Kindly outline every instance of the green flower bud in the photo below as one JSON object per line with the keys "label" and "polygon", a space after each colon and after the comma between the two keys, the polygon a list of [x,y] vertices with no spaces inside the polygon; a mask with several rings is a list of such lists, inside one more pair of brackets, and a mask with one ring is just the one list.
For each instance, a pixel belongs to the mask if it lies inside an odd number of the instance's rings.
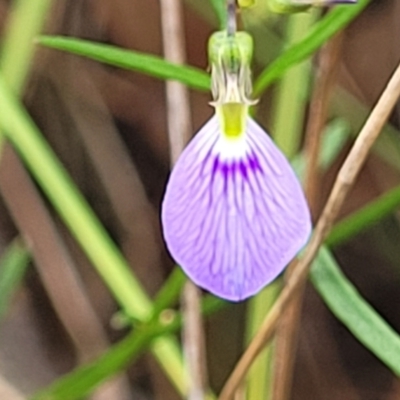
{"label": "green flower bud", "polygon": [[209,60],[211,67],[212,92],[214,100],[214,105],[219,105],[229,103],[254,104],[250,98],[252,87],[250,66],[253,54],[253,41],[251,36],[245,32],[237,32],[233,35],[228,35],[227,31],[220,31],[213,34],[210,38],[208,45],[208,50]]}

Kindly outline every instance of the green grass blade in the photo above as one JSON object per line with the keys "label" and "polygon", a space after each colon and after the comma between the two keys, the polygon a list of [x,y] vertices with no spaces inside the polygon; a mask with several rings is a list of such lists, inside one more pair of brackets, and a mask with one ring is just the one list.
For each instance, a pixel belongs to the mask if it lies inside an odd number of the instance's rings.
{"label": "green grass blade", "polygon": [[82,56],[110,65],[143,73],[164,80],[176,80],[192,88],[205,91],[210,90],[210,78],[207,73],[194,67],[170,63],[157,56],[119,48],[115,46],[88,41],[80,39],[57,36],[40,36],[36,42],[44,46]]}
{"label": "green grass blade", "polygon": [[8,139],[13,143],[53,205],[77,239],[87,254],[89,258],[97,267],[100,273],[109,285],[115,297],[132,317],[142,321],[149,317],[151,308],[149,300],[138,282],[133,276],[128,265],[79,191],[29,116],[0,76],[0,107],[2,111],[0,118],[0,126],[5,132]]}
{"label": "green grass blade", "polygon": [[0,261],[0,321],[2,320],[8,309],[9,304],[13,295],[20,284],[23,278],[30,259],[29,253],[19,240],[14,240],[6,249]]}
{"label": "green grass blade", "polygon": [[[151,315],[152,309],[150,300],[135,277],[126,261],[78,190],[61,164],[25,110],[0,76],[0,78],[0,127],[19,152],[39,184],[57,211],[79,243],[123,309],[125,313],[135,320],[147,320]],[[167,339],[163,339],[163,346],[153,349],[156,357],[179,391],[184,390],[184,374],[178,348],[175,342]]]}
{"label": "green grass blade", "polygon": [[[322,136],[322,143],[319,156],[319,167],[323,171],[329,168],[345,145],[346,141],[350,136],[350,128],[344,120],[337,118],[339,119],[334,120],[327,125]],[[304,153],[300,153],[293,158],[291,164],[297,175],[301,180],[303,179],[306,165],[306,161]]]}
{"label": "green grass blade", "polygon": [[[181,294],[183,287],[187,281],[187,277],[179,266],[175,266],[175,267],[157,294],[153,301],[152,316],[152,320],[159,318],[161,312],[168,310],[174,312],[172,309],[177,303]],[[118,328],[129,327],[135,322],[127,315],[122,312],[119,312],[114,315],[113,320]]]}
{"label": "green grass blade", "polygon": [[[0,68],[6,81],[14,91],[15,93],[20,94],[23,90],[26,81],[33,57],[35,49],[33,42],[34,38],[41,32],[49,9],[52,4],[52,0],[19,0],[12,3],[4,34],[4,38],[2,44],[0,62]],[[0,148],[1,150],[3,136],[0,131]]]}
{"label": "green grass blade", "polygon": [[[273,351],[273,344],[271,343],[263,349],[263,350],[252,365],[247,376],[247,387],[246,392],[248,400],[267,400],[271,398],[271,394],[273,373],[272,363]],[[268,313],[277,298],[282,287],[282,280],[278,279],[265,288],[255,297],[250,300],[247,314],[246,333],[248,344],[259,330],[265,317]]]}
{"label": "green grass blade", "polygon": [[157,315],[163,310],[169,308],[178,300],[182,290],[184,286],[187,281],[187,277],[179,266],[175,266],[173,270],[167,280],[162,287],[158,292],[156,297],[153,303],[153,316]]}
{"label": "green grass blade", "polygon": [[124,258],[110,238],[88,204],[78,190],[61,164],[29,116],[1,77],[0,82],[0,106],[2,113],[0,120],[0,125],[9,140],[13,143],[40,185],[68,227],[75,236],[114,294],[124,308],[128,308],[129,314],[134,318],[141,320],[148,318],[150,311],[150,303],[139,283],[133,276]]}
{"label": "green grass blade", "polygon": [[[165,323],[158,321],[143,325],[128,335],[117,344],[113,346],[98,359],[90,363],[77,368],[62,377],[45,389],[32,396],[32,400],[76,400],[88,395],[98,386],[107,379],[125,368],[136,360],[138,356],[144,352],[155,339],[161,335],[171,334],[179,330],[182,324],[182,319],[181,314],[177,314],[169,323]],[[209,315],[217,311],[228,304],[211,296],[204,299],[202,308],[204,315]]]}
{"label": "green grass blade", "polygon": [[308,34],[304,39],[288,48],[285,52],[267,67],[256,80],[254,88],[254,95],[257,97],[273,82],[280,77],[291,67],[302,61],[311,55],[325,43],[329,39],[346,26],[356,17],[358,16],[371,0],[358,0],[357,4],[337,6],[311,28]]}
{"label": "green grass blade", "polygon": [[225,29],[226,25],[227,18],[226,5],[226,0],[209,0],[214,10],[219,22],[219,26],[221,30]]}
{"label": "green grass blade", "polygon": [[326,241],[327,246],[335,246],[355,236],[365,229],[377,223],[378,221],[394,212],[400,205],[400,185],[382,195],[377,199],[371,202],[352,214],[338,222],[333,228]]}
{"label": "green grass blade", "polygon": [[[302,136],[304,123],[305,111],[308,101],[311,65],[306,61],[297,65],[286,73],[275,90],[274,102],[273,125],[272,132],[274,140],[277,145],[290,160],[298,151]],[[287,42],[290,43],[303,37],[309,29],[317,16],[315,10],[311,12],[291,16],[288,22],[287,33]]]}
{"label": "green grass blade", "polygon": [[6,34],[2,46],[2,55],[0,63],[0,68],[6,81],[17,94],[21,92],[29,70],[35,49],[33,42],[34,37],[40,33],[53,0],[19,0],[12,3],[12,11],[7,25]]}
{"label": "green grass blade", "polygon": [[[52,0],[20,0],[12,2],[10,11],[6,26],[4,30],[4,35],[1,52],[0,65],[4,78],[15,93],[21,93],[26,82],[33,57],[35,48],[33,40],[42,30],[48,12],[52,4]],[[0,320],[6,311],[9,300],[22,279],[29,261],[29,255],[27,250],[17,238],[9,246],[0,265]],[[3,141],[3,136],[0,131],[0,148],[2,147]]]}
{"label": "green grass blade", "polygon": [[177,330],[181,324],[174,322],[167,326],[154,325],[145,329],[131,333],[117,344],[112,347],[98,359],[91,363],[77,368],[70,373],[65,375],[45,389],[32,396],[32,400],[77,400],[89,395],[94,390],[103,382],[125,368],[136,360],[156,337],[167,331],[170,332]]}
{"label": "green grass blade", "polygon": [[322,170],[328,169],[335,160],[338,155],[343,148],[345,144],[351,133],[351,129],[349,125],[345,119],[337,118],[330,122],[325,129],[323,139],[319,162]]}
{"label": "green grass blade", "polygon": [[[272,349],[270,344],[259,357],[250,370],[247,383],[247,395],[249,400],[268,399],[270,395],[268,386],[271,386],[271,361]],[[323,170],[329,167],[341,150],[350,134],[348,125],[342,120],[338,119],[332,121],[326,128],[322,137],[321,153],[319,158],[320,166]],[[247,324],[247,337],[252,338],[264,317],[268,313],[269,307],[272,301],[277,295],[281,282],[280,280],[276,280],[273,284],[269,286],[256,296],[250,300]],[[302,177],[304,174],[306,160],[303,154],[299,154],[292,160],[292,165],[298,176]]]}
{"label": "green grass blade", "polygon": [[[303,130],[305,110],[307,101],[311,67],[307,61],[288,71],[276,89],[272,131],[274,140],[277,145],[290,160],[298,153]],[[247,398],[251,400],[266,400],[271,399],[274,375],[273,370],[274,344],[270,343],[253,364],[248,375],[246,388]],[[247,316],[247,336],[250,340],[259,328],[264,318],[268,313],[280,291],[282,284],[281,279],[280,278],[249,300]],[[286,30],[286,41],[290,43],[304,36],[315,19],[316,13],[294,15],[289,19]]]}
{"label": "green grass blade", "polygon": [[131,362],[133,362],[156,333],[153,331],[147,330],[139,333],[131,333],[117,344],[112,347],[99,358],[92,363],[79,367],[70,373],[65,375],[43,390],[33,396],[31,400],[68,400],[81,399],[89,394],[108,378],[124,368]]}
{"label": "green grass blade", "polygon": [[310,274],[310,278],[314,286],[327,305],[333,313],[352,333],[360,342],[374,354],[389,368],[397,375],[400,376],[400,336],[388,324],[366,301],[352,284],[347,279],[341,271],[334,258],[326,248],[322,248],[313,264]]}

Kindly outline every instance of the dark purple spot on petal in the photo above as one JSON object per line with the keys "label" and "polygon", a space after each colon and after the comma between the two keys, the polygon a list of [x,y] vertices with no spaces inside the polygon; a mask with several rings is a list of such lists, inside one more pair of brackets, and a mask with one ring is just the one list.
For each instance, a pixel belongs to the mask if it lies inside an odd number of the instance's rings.
{"label": "dark purple spot on petal", "polygon": [[[247,179],[247,173],[246,160],[240,160],[239,163],[239,169],[241,174],[244,179]],[[250,164],[249,165],[250,167]]]}

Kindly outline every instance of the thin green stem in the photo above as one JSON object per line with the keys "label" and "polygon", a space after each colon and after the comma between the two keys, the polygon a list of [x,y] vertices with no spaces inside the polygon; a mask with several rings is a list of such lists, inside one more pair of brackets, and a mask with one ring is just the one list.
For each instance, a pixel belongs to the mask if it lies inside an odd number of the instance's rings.
{"label": "thin green stem", "polygon": [[226,4],[226,0],[210,0],[210,2],[214,10],[219,22],[219,26],[221,30],[225,29],[226,27],[227,19]]}
{"label": "thin green stem", "polygon": [[371,202],[352,214],[338,222],[332,229],[325,243],[330,247],[336,246],[346,241],[355,236],[363,230],[371,226],[390,214],[400,206],[400,186],[397,186],[379,197],[379,198]]}
{"label": "thin green stem", "polygon": [[347,25],[362,12],[365,7],[369,4],[370,0],[358,0],[358,3],[350,6],[337,6],[317,23],[316,23],[303,40],[297,42],[290,47],[278,58],[264,69],[255,82],[254,91],[255,98],[266,90],[269,85],[279,78],[289,69],[313,54],[317,50],[333,36]]}
{"label": "thin green stem", "polygon": [[21,93],[29,71],[35,50],[34,39],[42,30],[48,12],[53,2],[52,0],[18,0],[13,2],[10,18],[7,25],[5,38],[2,47],[2,55],[0,64],[0,68],[4,78],[12,89],[17,93]]}
{"label": "thin green stem", "polygon": [[[311,66],[308,60],[290,70],[284,77],[278,88],[275,102],[273,135],[276,143],[290,159],[298,152],[301,139],[310,75]],[[264,351],[262,355],[253,365],[247,382],[247,395],[250,400],[270,399],[273,375],[272,370],[273,345],[269,345]],[[249,336],[252,338],[275,301],[281,287],[281,279],[264,290],[250,301],[248,325],[249,325]],[[295,15],[290,18],[287,30],[287,42],[290,43],[304,36],[315,19],[315,13]]]}
{"label": "thin green stem", "polygon": [[28,265],[30,257],[27,250],[19,240],[14,240],[7,248],[0,261],[0,321],[2,320],[8,308],[9,303],[12,297],[22,280]]}
{"label": "thin green stem", "polygon": [[[270,398],[272,385],[272,369],[273,346],[269,344],[262,352],[249,371],[247,382],[247,391],[246,395],[248,400],[266,400]],[[266,288],[250,301],[249,306],[249,310],[247,318],[247,342],[249,343],[260,327],[262,322],[278,296],[282,286],[282,282],[279,278]]]}
{"label": "thin green stem", "polygon": [[175,266],[173,270],[167,280],[158,292],[156,297],[153,303],[153,316],[157,316],[162,310],[172,307],[174,302],[178,300],[185,283],[187,282],[187,277],[179,266]]}
{"label": "thin green stem", "polygon": [[[5,79],[13,91],[18,94],[22,93],[25,85],[32,62],[35,48],[33,41],[34,37],[41,32],[48,12],[52,4],[52,0],[17,0],[12,3],[12,8],[8,19],[1,51],[0,68]],[[0,320],[6,311],[9,299],[23,278],[29,261],[29,254],[19,240],[16,240],[8,246],[0,267]],[[0,153],[3,143],[3,135],[0,130]]]}
{"label": "thin green stem", "polygon": [[40,45],[81,56],[106,64],[129,70],[140,72],[164,80],[176,80],[194,89],[206,91],[210,91],[210,76],[204,71],[198,68],[187,65],[182,65],[169,62],[158,56],[131,50],[127,50],[116,46],[79,39],[60,36],[41,36],[36,40]]}
{"label": "thin green stem", "polygon": [[[161,319],[157,319],[139,326],[135,330],[109,349],[98,359],[90,363],[77,368],[57,380],[48,387],[40,391],[33,396],[32,400],[73,400],[80,399],[88,395],[99,385],[106,379],[114,375],[135,361],[139,355],[143,353],[151,344],[155,340],[166,334],[171,335],[180,329],[182,325],[182,317],[181,313],[177,313],[172,319],[167,322]],[[219,299],[209,296],[202,301],[202,313],[204,316],[212,314],[228,304]],[[208,395],[206,399],[211,400],[215,397]]]}
{"label": "thin green stem", "polygon": [[[292,158],[298,151],[302,135],[305,111],[307,102],[311,68],[310,61],[306,60],[289,70],[283,78],[278,87],[274,102],[275,106],[273,129],[273,136],[276,143],[288,158]],[[290,44],[300,39],[306,34],[316,18],[316,12],[315,11],[303,14],[293,15],[288,22],[287,35],[287,42]]]}

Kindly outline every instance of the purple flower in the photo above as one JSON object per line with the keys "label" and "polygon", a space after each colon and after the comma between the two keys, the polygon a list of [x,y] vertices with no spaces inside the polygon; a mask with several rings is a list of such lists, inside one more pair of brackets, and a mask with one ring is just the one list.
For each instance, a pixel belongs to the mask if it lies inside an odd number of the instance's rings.
{"label": "purple flower", "polygon": [[182,153],[170,176],[162,206],[162,222],[165,241],[172,256],[196,284],[218,296],[229,300],[238,301],[253,295],[277,277],[307,241],[311,231],[310,214],[300,184],[287,160],[260,126],[249,117],[241,80],[248,81],[242,69],[235,84],[235,73],[221,80],[223,88],[217,89],[216,113],[200,130]]}

